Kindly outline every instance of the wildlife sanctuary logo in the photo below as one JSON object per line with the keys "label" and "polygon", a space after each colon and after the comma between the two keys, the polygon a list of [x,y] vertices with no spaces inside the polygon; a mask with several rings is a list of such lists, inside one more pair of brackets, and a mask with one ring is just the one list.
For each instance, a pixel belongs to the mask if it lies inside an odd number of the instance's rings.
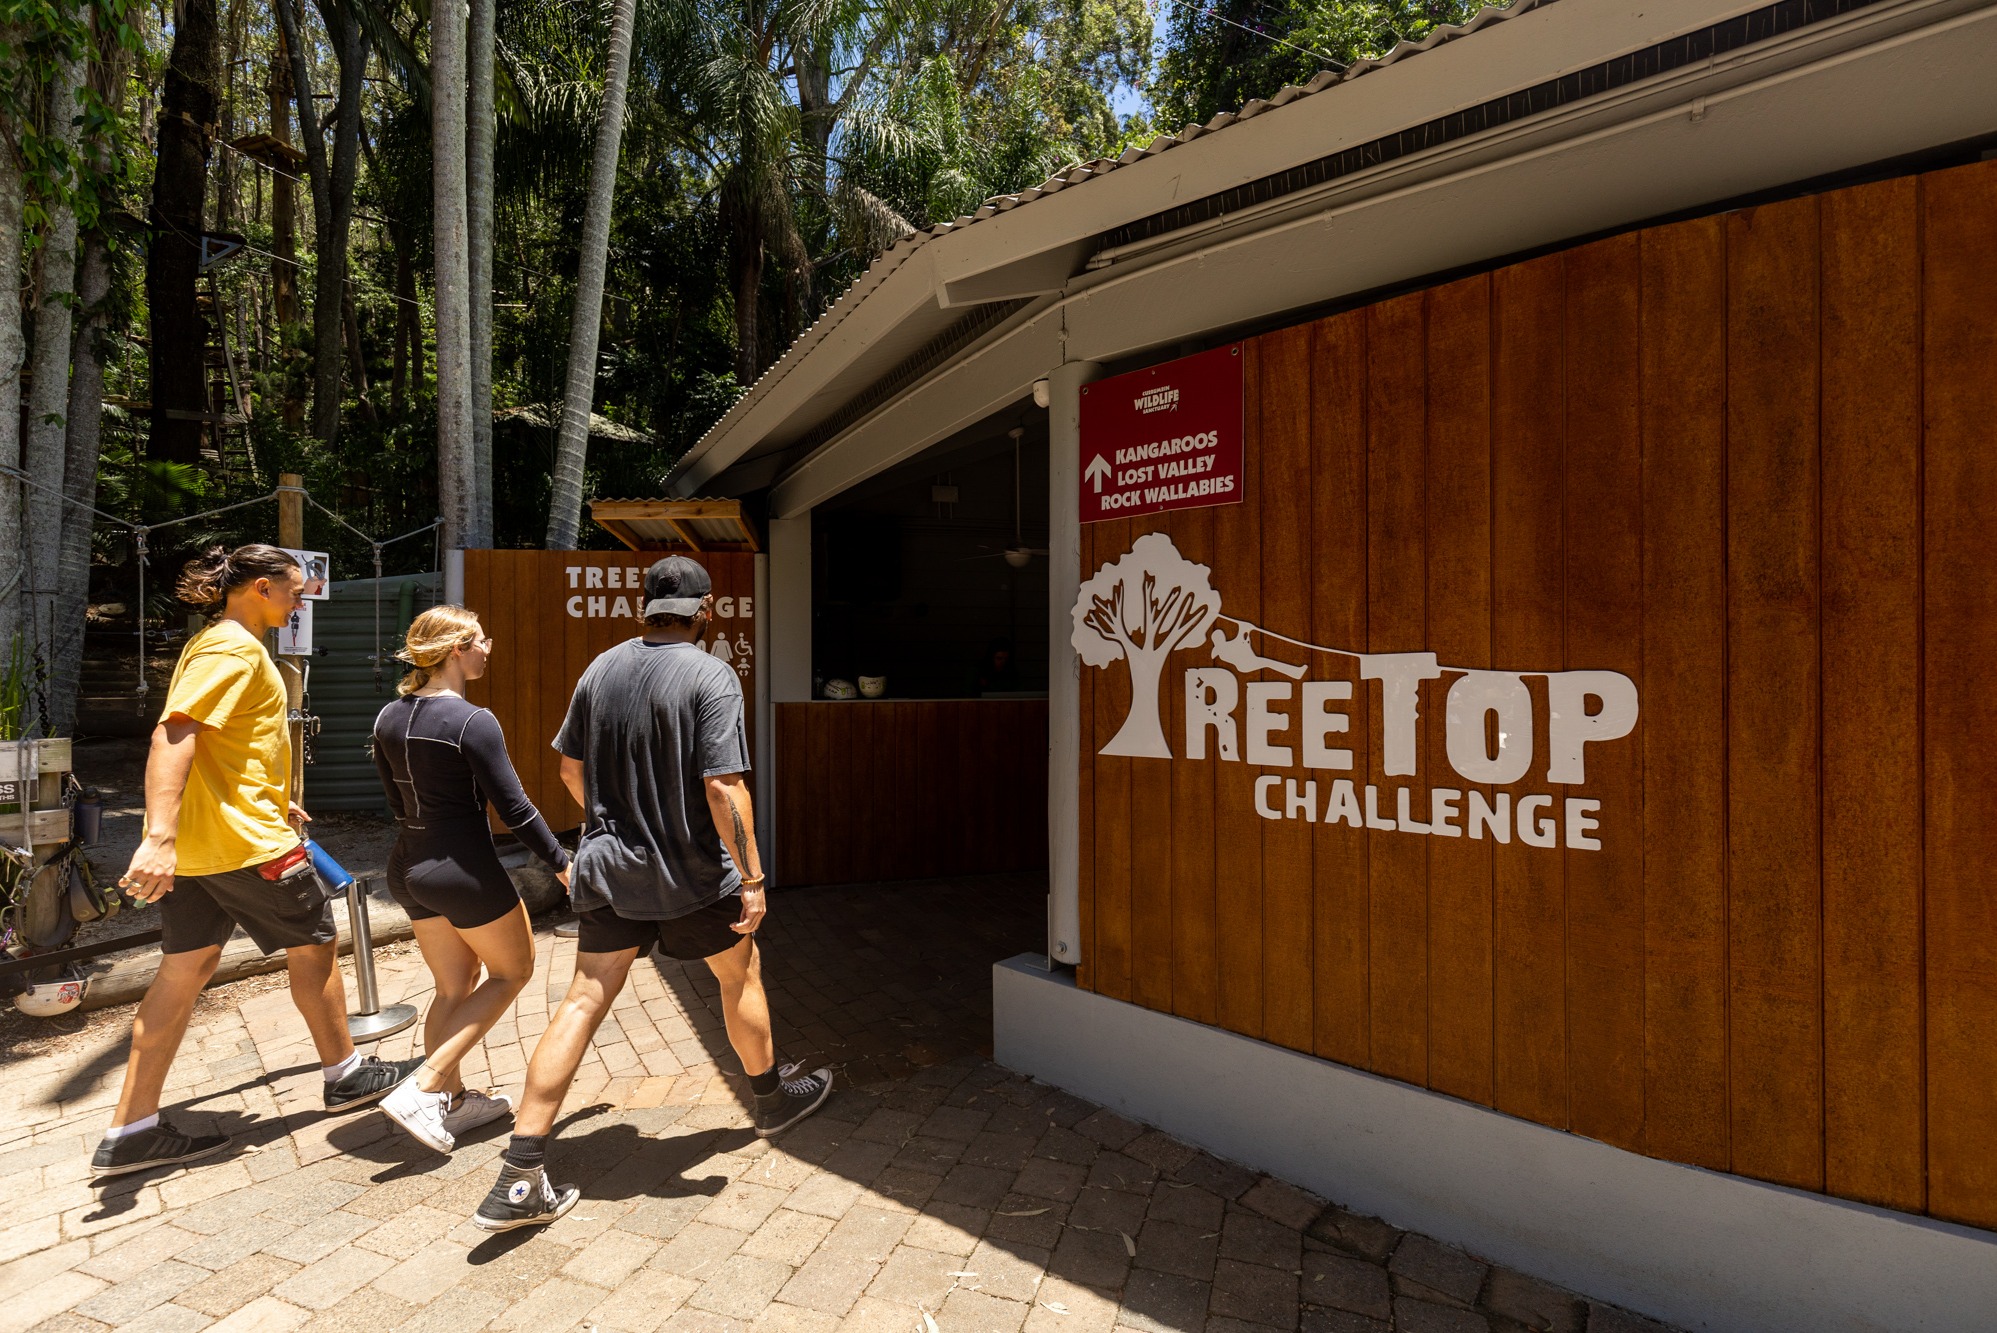
{"label": "wildlife sanctuary logo", "polygon": [[[1148,533],[1082,585],[1072,612],[1072,646],[1088,666],[1107,670],[1120,659],[1129,673],[1131,706],[1120,727],[1097,752],[1103,756],[1174,759],[1159,711],[1166,662],[1172,653],[1204,644],[1213,664],[1184,671],[1182,695],[1186,759],[1218,761],[1300,771],[1301,777],[1266,773],[1254,777],[1254,807],[1264,819],[1348,824],[1355,828],[1511,842],[1514,835],[1527,846],[1599,850],[1599,800],[1527,791],[1483,792],[1467,784],[1503,788],[1523,783],[1535,768],[1535,705],[1527,678],[1543,678],[1549,711],[1543,783],[1577,787],[1586,782],[1586,747],[1627,737],[1638,718],[1638,691],[1628,676],[1608,670],[1508,671],[1446,666],[1428,652],[1366,653],[1304,642],[1225,614],[1208,567],[1186,559],[1165,533]],[[1416,784],[1364,784],[1334,774],[1355,769],[1353,749],[1333,743],[1350,732],[1352,711],[1366,719],[1369,699],[1353,700],[1356,683],[1379,682],[1381,729],[1375,743],[1384,777],[1419,777],[1422,683],[1452,676],[1444,701],[1444,748],[1449,767],[1467,787],[1428,786],[1426,811],[1416,811]],[[1332,679],[1309,679],[1327,656],[1351,665]]]}
{"label": "wildlife sanctuary logo", "polygon": [[1141,414],[1149,414],[1161,411],[1174,410],[1179,405],[1180,393],[1176,387],[1165,386],[1153,389],[1139,395],[1133,401],[1134,409]]}

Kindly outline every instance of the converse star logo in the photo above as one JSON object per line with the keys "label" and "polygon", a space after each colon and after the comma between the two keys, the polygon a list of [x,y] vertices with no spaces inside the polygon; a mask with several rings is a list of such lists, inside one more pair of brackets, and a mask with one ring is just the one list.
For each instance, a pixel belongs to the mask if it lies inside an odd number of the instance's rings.
{"label": "converse star logo", "polygon": [[508,1201],[516,1206],[523,1203],[527,1200],[531,1191],[531,1182],[525,1178],[514,1182],[508,1189]]}

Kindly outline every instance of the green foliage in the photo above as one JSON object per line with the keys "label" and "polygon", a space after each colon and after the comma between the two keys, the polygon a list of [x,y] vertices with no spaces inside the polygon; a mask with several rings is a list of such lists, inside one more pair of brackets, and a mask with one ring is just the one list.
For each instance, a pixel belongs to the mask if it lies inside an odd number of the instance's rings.
{"label": "green foliage", "polygon": [[1187,124],[1203,124],[1219,112],[1237,109],[1251,99],[1271,96],[1287,84],[1302,85],[1318,72],[1384,53],[1401,40],[1418,40],[1439,25],[1467,21],[1481,6],[1474,0],[1210,0],[1164,0],[1172,9],[1170,33],[1150,87],[1159,126],[1172,132]]}
{"label": "green foliage", "polygon": [[22,738],[31,676],[23,635],[17,632],[11,636],[10,650],[4,664],[0,664],[0,741],[10,741]]}
{"label": "green foliage", "polygon": [[[11,146],[22,164],[25,188],[24,229],[34,238],[47,229],[53,209],[65,206],[75,211],[80,231],[88,231],[132,187],[144,154],[129,120],[123,117],[99,80],[86,77],[72,108],[53,107],[48,92],[61,64],[72,59],[136,56],[144,49],[131,0],[6,0],[4,18],[26,35],[18,44],[0,40],[0,119],[18,128]],[[56,118],[66,114],[79,131],[82,143],[105,145],[102,153],[74,152],[64,145]]]}

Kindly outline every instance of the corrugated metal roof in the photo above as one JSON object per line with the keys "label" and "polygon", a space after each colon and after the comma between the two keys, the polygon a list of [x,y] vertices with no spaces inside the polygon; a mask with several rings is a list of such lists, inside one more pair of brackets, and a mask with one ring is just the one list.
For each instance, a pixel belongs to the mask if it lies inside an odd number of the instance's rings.
{"label": "corrugated metal roof", "polygon": [[825,335],[855,309],[866,294],[928,241],[1078,185],[1303,98],[1555,2],[1551,0],[1516,0],[1506,7],[1486,5],[1466,23],[1440,25],[1418,41],[1403,41],[1381,56],[1358,61],[1342,71],[1322,71],[1303,86],[1287,85],[1269,98],[1252,100],[1238,111],[1220,113],[1203,125],[1187,125],[1175,134],[1160,135],[1143,148],[1130,148],[1117,158],[1078,163],[1059,171],[1037,186],[987,199],[976,212],[912,231],[888,245],[750,386],[748,390],[689,450],[690,457],[730,419],[748,410],[765,387],[790,369],[792,351],[805,342]]}

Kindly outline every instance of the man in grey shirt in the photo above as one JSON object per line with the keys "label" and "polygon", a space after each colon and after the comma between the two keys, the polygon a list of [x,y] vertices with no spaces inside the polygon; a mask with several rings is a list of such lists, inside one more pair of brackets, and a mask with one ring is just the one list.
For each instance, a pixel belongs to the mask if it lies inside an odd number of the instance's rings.
{"label": "man in grey shirt", "polygon": [[674,555],[656,562],[646,574],[645,635],[610,648],[584,671],[557,740],[563,781],[584,811],[583,835],[571,867],[570,896],[581,915],[576,970],[571,987],[537,1043],[500,1177],[473,1219],[480,1230],[499,1231],[551,1222],[575,1206],[580,1190],[549,1183],[544,1158],[556,1116],[584,1054],[641,952],[656,947],[671,958],[705,961],[720,983],[727,1033],[752,1087],[758,1135],[771,1138],[821,1106],[831,1089],[831,1070],[778,1069],[754,933],[767,910],[745,774],[749,767],[741,689],[734,671],[701,647],[712,609],[710,576],[696,561]]}

